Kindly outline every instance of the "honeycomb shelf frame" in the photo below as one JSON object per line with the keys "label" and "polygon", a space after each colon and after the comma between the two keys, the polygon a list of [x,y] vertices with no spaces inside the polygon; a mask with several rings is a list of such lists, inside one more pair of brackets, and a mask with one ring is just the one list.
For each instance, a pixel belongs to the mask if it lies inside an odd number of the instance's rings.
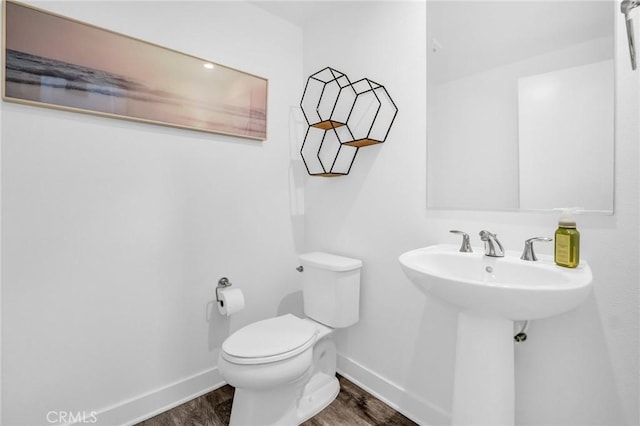
{"label": "honeycomb shelf frame", "polygon": [[[348,175],[355,160],[358,148],[385,143],[399,110],[384,86],[366,77],[352,83],[345,74],[331,67],[327,67],[309,76],[307,80],[300,105],[308,127],[300,153],[309,175],[314,176],[332,177]],[[324,130],[320,143],[316,140],[320,136],[313,134],[313,141],[309,141],[310,129]],[[331,146],[329,150],[324,144],[328,133]],[[342,149],[347,147],[356,149],[345,153]],[[332,160],[327,157],[329,152],[336,156]],[[333,146],[337,141],[340,145],[336,150]],[[345,162],[345,158],[351,160]]]}
{"label": "honeycomb shelf frame", "polygon": [[[300,104],[303,114],[308,125],[325,130],[342,126],[346,124],[346,120],[341,121],[333,118],[340,94],[343,89],[351,87],[351,83],[347,76],[343,73],[330,67],[326,67],[310,76],[307,80]],[[313,93],[315,87],[320,89],[315,89],[316,93]]]}
{"label": "honeycomb shelf frame", "polygon": [[359,148],[350,146],[340,143],[334,128],[326,130],[316,127],[308,126],[304,141],[300,151],[302,159],[308,174],[312,176],[333,177],[348,175],[354,162]]}

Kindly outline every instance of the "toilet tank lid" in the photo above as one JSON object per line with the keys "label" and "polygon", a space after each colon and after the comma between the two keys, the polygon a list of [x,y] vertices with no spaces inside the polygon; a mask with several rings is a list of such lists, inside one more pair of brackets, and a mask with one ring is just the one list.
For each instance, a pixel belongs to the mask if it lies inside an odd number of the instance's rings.
{"label": "toilet tank lid", "polygon": [[338,272],[348,271],[361,268],[362,266],[362,261],[360,260],[331,254],[322,252],[311,252],[309,253],[299,255],[299,259],[304,267],[305,266],[314,267],[334,271],[340,271]]}

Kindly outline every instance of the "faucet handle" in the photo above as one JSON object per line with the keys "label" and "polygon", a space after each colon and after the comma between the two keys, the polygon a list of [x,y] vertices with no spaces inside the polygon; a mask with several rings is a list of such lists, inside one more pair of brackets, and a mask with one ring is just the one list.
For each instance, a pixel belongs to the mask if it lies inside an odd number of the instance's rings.
{"label": "faucet handle", "polygon": [[450,230],[449,232],[451,233],[458,234],[462,235],[462,242],[461,246],[459,250],[461,252],[469,253],[473,252],[472,248],[471,248],[469,236],[468,234],[462,231],[456,230]]}
{"label": "faucet handle", "polygon": [[537,257],[534,252],[533,243],[536,241],[545,241],[549,242],[552,241],[552,238],[544,237],[533,237],[525,241],[525,246],[522,255],[520,259],[528,261],[538,261]]}

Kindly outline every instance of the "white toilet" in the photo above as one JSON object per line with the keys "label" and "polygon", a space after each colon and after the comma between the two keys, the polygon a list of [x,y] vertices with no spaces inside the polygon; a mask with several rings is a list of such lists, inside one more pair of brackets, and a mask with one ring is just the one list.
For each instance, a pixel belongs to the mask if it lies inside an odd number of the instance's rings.
{"label": "white toilet", "polygon": [[230,421],[231,426],[297,425],[312,417],[331,403],[339,393],[339,385],[336,375],[336,351],[330,336],[334,328],[343,328],[355,324],[359,318],[359,297],[361,260],[317,252],[299,255],[303,269],[303,289],[304,311],[307,318],[302,319],[290,314],[256,322],[239,329],[223,342],[218,361],[219,372],[235,390]]}

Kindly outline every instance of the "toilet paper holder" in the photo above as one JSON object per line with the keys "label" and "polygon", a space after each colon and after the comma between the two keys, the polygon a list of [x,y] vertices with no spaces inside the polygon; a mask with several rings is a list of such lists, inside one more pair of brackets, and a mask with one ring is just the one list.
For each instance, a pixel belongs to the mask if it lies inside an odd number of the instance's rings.
{"label": "toilet paper holder", "polygon": [[219,293],[217,292],[221,289],[231,286],[233,284],[225,277],[223,277],[219,279],[218,284],[216,288],[216,300],[219,304],[223,302],[219,299]]}

